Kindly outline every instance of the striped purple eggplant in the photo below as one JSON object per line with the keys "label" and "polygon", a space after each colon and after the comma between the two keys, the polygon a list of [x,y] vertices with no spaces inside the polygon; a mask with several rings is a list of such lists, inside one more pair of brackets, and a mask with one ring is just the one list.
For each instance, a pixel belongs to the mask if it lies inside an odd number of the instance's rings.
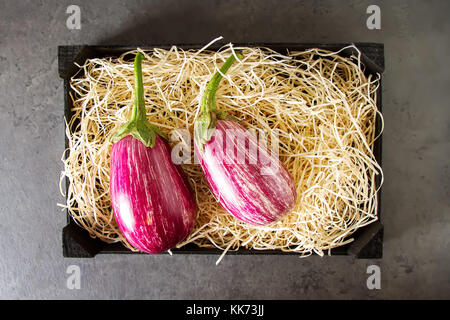
{"label": "striped purple eggplant", "polygon": [[241,125],[227,117],[222,111],[216,109],[215,102],[215,93],[223,74],[229,69],[235,58],[231,56],[224,64],[218,73],[213,76],[206,89],[203,98],[200,112],[194,124],[194,142],[196,153],[209,186],[217,201],[230,213],[237,218],[252,225],[266,225],[275,221],[292,210],[296,199],[296,191],[293,179],[289,173],[277,157],[267,151],[265,145],[259,144],[256,136],[251,134]]}
{"label": "striped purple eggplant", "polygon": [[113,143],[110,156],[110,194],[113,211],[120,230],[127,241],[135,248],[148,253],[160,253],[172,248],[186,237],[193,229],[197,215],[197,207],[188,184],[180,167],[174,164],[171,159],[171,151],[164,134],[146,120],[143,91],[141,64],[143,56],[139,52],[135,59],[135,100],[131,120],[119,128],[117,132],[111,139]]}

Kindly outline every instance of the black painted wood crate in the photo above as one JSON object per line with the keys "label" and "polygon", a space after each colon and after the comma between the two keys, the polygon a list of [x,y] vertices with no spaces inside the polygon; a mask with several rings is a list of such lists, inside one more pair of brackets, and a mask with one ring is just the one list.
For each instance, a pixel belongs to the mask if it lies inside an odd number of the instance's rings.
{"label": "black painted wood crate", "polygon": [[[58,66],[59,76],[64,80],[64,115],[68,122],[72,115],[72,101],[69,94],[70,90],[69,80],[80,70],[75,64],[83,65],[86,60],[91,58],[114,57],[128,51],[134,50],[138,47],[147,50],[154,48],[164,48],[169,49],[172,45],[151,45],[146,44],[137,46],[92,46],[88,45],[58,46]],[[67,224],[62,231],[63,257],[93,257],[97,254],[143,254],[139,252],[133,252],[120,243],[109,244],[98,239],[91,237],[88,232],[76,224],[67,212]],[[382,259],[383,243],[383,226],[380,213],[381,201],[381,189],[378,193],[378,205],[377,212],[379,219],[369,225],[358,230],[352,234],[354,241],[346,245],[331,250],[331,255],[347,255],[362,259]],[[384,70],[384,45],[376,43],[354,43],[361,52],[361,61],[365,67],[365,73],[370,74],[382,74]],[[301,51],[313,48],[319,48],[336,51],[348,46],[350,44],[319,44],[309,43],[305,44],[285,43],[247,43],[234,45],[239,46],[267,47],[285,54],[286,50],[293,51]],[[171,249],[173,254],[222,254],[221,250],[214,248],[201,248],[192,243],[177,249]],[[289,252],[283,252],[279,250],[252,250],[241,248],[235,251],[230,251],[226,254],[251,254],[276,255],[297,254]],[[382,161],[382,136],[380,136],[374,144],[374,152],[376,159],[381,167]],[[382,101],[381,97],[382,89],[381,78],[377,94],[377,105],[380,111],[382,110]],[[200,49],[203,45],[193,44],[176,44],[179,48],[188,49]],[[341,51],[341,55],[347,57],[355,53],[355,49],[349,48]],[[376,128],[377,133],[381,131],[380,121],[376,121]],[[220,46],[211,46],[208,50],[218,50]],[[376,179],[377,187],[380,183],[379,174]],[[68,140],[65,136],[65,147],[68,148]],[[68,179],[66,179],[66,191],[68,187]]]}

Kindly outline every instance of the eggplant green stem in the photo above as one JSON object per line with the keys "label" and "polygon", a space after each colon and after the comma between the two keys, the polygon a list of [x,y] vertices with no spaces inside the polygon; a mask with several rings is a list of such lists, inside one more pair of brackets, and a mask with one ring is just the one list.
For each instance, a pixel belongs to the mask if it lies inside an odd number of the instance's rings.
{"label": "eggplant green stem", "polygon": [[137,120],[137,119],[141,120],[146,119],[145,103],[144,98],[144,91],[142,73],[142,63],[143,55],[138,52],[135,58],[134,65],[134,81],[135,79],[134,106],[132,112],[132,116],[131,120]]}
{"label": "eggplant green stem", "polygon": [[155,145],[156,133],[167,140],[167,135],[160,130],[146,119],[146,113],[144,95],[144,90],[142,74],[142,64],[143,56],[139,51],[136,55],[134,63],[134,76],[135,82],[134,99],[134,103],[130,120],[126,123],[119,127],[116,133],[110,139],[112,143],[116,143],[125,137],[131,135],[135,138],[140,141],[146,146],[151,148]]}
{"label": "eggplant green stem", "polygon": [[[208,84],[202,99],[201,112],[216,111],[215,101],[215,97],[219,84],[222,79],[224,74],[228,71],[236,59],[234,55],[231,55],[220,68],[220,72],[216,72]],[[236,56],[240,59],[244,58],[239,52]]]}
{"label": "eggplant green stem", "polygon": [[194,139],[197,146],[202,152],[204,144],[210,141],[216,127],[217,119],[225,119],[229,118],[226,113],[216,108],[215,99],[216,93],[221,80],[222,80],[223,76],[230,68],[236,59],[236,55],[239,59],[243,59],[243,55],[239,53],[235,55],[231,55],[214,75],[209,82],[206,88],[202,99],[200,112],[194,124]]}

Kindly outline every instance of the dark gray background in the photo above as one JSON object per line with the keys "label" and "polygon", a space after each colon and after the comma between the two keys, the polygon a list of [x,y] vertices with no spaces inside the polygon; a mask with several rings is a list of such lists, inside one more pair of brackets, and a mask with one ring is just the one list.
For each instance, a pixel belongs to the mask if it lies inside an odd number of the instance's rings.
{"label": "dark gray background", "polygon": [[[449,186],[450,124],[449,101],[450,75],[448,66],[450,22],[450,1],[156,1],[2,1],[0,8],[0,298],[162,298],[166,299],[197,298],[255,298],[260,299],[340,298],[450,298],[449,204]],[[385,125],[383,148],[385,182],[382,193],[382,209],[385,228],[384,258],[380,260],[357,260],[347,257],[311,257],[303,259],[293,256],[228,256],[216,267],[217,256],[160,256],[103,255],[87,260],[62,258],[61,230],[65,223],[65,215],[55,203],[65,201],[59,193],[58,182],[62,165],[60,159],[64,148],[63,103],[63,88],[57,72],[57,46],[68,44],[205,43],[220,35],[228,42],[381,42],[385,44],[386,68],[383,85],[383,102]],[[66,9],[69,4],[77,4],[81,7],[82,30],[68,30]],[[66,289],[66,269],[71,263],[81,267],[81,290]],[[372,264],[381,266],[382,290],[368,290],[366,268]],[[368,30],[366,9],[371,3],[381,6],[381,30]]]}

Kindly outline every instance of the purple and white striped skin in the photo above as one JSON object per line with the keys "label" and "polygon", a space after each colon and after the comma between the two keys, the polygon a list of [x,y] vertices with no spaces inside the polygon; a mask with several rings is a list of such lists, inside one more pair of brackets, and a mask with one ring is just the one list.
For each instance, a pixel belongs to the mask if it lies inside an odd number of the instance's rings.
{"label": "purple and white striped skin", "polygon": [[142,74],[142,65],[143,55],[137,51],[134,64],[135,81],[134,104],[130,120],[121,126],[111,138],[112,145],[110,159],[110,197],[115,219],[123,235],[132,246],[144,252],[151,253],[158,253],[163,252],[173,247],[190,233],[194,226],[197,215],[197,207],[188,184],[180,167],[172,163],[170,148],[167,142],[162,138],[167,136],[146,119],[146,115]]}
{"label": "purple and white striped skin", "polygon": [[197,215],[197,208],[189,186],[180,168],[171,161],[170,146],[157,134],[153,148],[147,147],[140,141],[131,136],[127,136],[114,144],[111,149],[110,190],[111,201],[115,218],[123,235],[132,246],[144,252],[151,253],[160,253],[172,248],[186,237],[193,229]]}
{"label": "purple and white striped skin", "polygon": [[[256,136],[250,135],[243,126],[231,120],[217,120],[215,130],[210,141],[204,144],[204,152],[199,152],[199,147],[195,144],[196,153],[201,165],[203,172],[211,190],[218,202],[230,213],[237,218],[252,225],[266,225],[275,221],[292,210],[296,199],[296,192],[294,182],[291,176],[278,158],[268,153],[265,146],[259,146]],[[229,152],[226,145],[228,141],[233,142],[236,152]],[[257,158],[254,157],[254,153],[252,148],[258,148]],[[245,143],[235,143],[239,139]],[[238,157],[239,152],[245,157]]]}

